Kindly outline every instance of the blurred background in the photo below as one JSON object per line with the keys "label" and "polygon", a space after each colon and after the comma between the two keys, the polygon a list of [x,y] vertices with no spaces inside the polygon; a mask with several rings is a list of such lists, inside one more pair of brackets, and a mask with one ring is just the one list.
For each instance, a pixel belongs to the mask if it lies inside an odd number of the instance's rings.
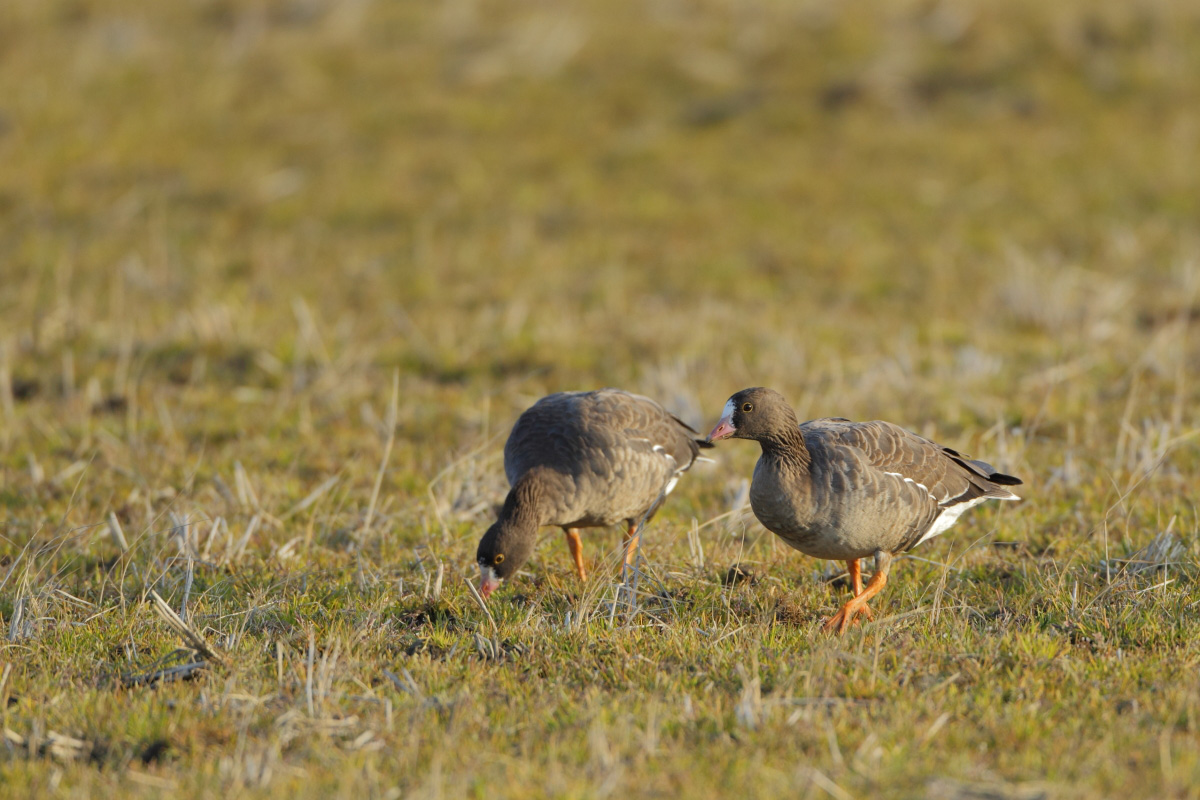
{"label": "blurred background", "polygon": [[[838,797],[805,764],[872,795],[894,777],[916,797],[929,774],[1053,779],[1097,792],[1193,796],[1195,783],[1195,580],[1197,525],[1194,480],[1200,461],[1200,4],[1184,1],[565,0],[2,0],[0,27],[0,625],[8,630],[0,687],[7,751],[24,746],[27,782],[45,789],[38,731],[64,732],[99,764],[164,763],[184,791],[280,782],[321,795],[399,797],[401,790],[464,796],[506,773],[559,795],[605,786],[672,796],[717,785],[779,797],[801,779]],[[598,603],[617,572],[602,565],[587,592],[575,585],[557,534],[550,531],[518,587],[500,596],[490,634],[466,589],[478,538],[505,493],[500,446],[515,416],[545,392],[611,385],[646,393],[706,432],[733,391],[757,384],[782,390],[803,417],[887,418],[1025,478],[1024,503],[982,508],[906,561],[883,607],[905,621],[874,637],[874,658],[810,635],[844,590],[811,578],[828,566],[787,551],[743,513],[756,447],[725,442],[680,485],[644,540],[646,562],[681,605],[660,629],[614,631]],[[239,661],[219,682],[121,695],[99,678],[141,669],[179,644],[143,601],[153,586]],[[66,781],[99,796],[135,779],[83,761]],[[588,535],[588,558],[615,560],[616,533]],[[737,561],[764,579],[726,587],[719,578]],[[792,706],[791,687],[823,704]]]}
{"label": "blurred background", "polygon": [[[1144,469],[1195,423],[1200,215],[1200,8],[1185,2],[681,2],[385,2],[381,0],[192,0],[176,3],[11,0],[0,8],[0,386],[5,490],[33,530],[43,509],[25,489],[89,471],[104,489],[77,499],[77,523],[102,514],[140,481],[145,494],[182,488],[237,461],[259,464],[282,499],[377,447],[394,371],[400,386],[394,490],[417,492],[460,453],[487,446],[493,474],[501,435],[521,408],[546,391],[616,385],[653,394],[698,428],[709,425],[731,391],[765,383],[788,394],[801,416],[882,417],[986,451],[1004,430],[1020,434],[1007,468],[1073,482],[1109,473]],[[367,487],[373,467],[348,468]],[[748,469],[751,452],[731,456]]]}

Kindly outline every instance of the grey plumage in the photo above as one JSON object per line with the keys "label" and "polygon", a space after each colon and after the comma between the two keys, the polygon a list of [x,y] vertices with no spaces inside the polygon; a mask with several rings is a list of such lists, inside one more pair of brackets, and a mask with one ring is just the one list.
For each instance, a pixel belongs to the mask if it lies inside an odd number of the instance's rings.
{"label": "grey plumage", "polygon": [[547,485],[542,511],[545,524],[567,527],[597,527],[640,518],[644,514],[655,509],[666,487],[693,464],[700,450],[699,434],[649,398],[612,388],[585,392],[561,392],[544,397],[519,417],[505,445],[505,472],[512,486],[533,470],[540,470]]}
{"label": "grey plumage", "polygon": [[649,398],[610,388],[585,392],[561,392],[544,397],[519,417],[505,445],[505,472],[512,486],[499,519],[482,537],[476,557],[485,576],[481,587],[489,593],[500,579],[510,576],[530,555],[538,526],[557,525],[567,532],[581,577],[585,577],[577,537],[578,528],[612,525],[624,521],[632,531],[642,518],[653,516],[680,476],[693,465],[701,448],[711,446],[692,429]]}
{"label": "grey plumage", "polygon": [[963,511],[988,499],[1019,500],[1007,487],[1020,484],[1020,479],[1000,473],[984,461],[976,461],[886,421],[854,422],[841,418],[816,419],[800,425],[784,397],[769,389],[753,388],[732,395],[712,438],[728,436],[757,440],[763,449],[750,486],[750,504],[758,520],[792,547],[813,557],[846,560],[856,576],[858,559],[873,556],[884,565],[880,589],[892,555],[904,552],[949,528]]}
{"label": "grey plumage", "polygon": [[1018,499],[1007,487],[1012,480],[985,463],[970,459],[886,421],[856,422],[835,418],[812,420],[796,427],[800,437],[795,444],[808,452],[808,469],[797,468],[797,461],[774,451],[764,453],[755,470],[750,493],[751,506],[759,520],[797,550],[822,559],[864,558],[881,549],[900,554],[920,543],[961,508],[987,498]]}

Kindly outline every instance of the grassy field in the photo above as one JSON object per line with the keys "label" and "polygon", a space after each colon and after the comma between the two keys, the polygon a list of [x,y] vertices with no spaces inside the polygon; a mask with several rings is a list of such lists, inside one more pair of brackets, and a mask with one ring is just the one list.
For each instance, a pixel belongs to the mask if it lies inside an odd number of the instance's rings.
{"label": "grassy field", "polygon": [[[1024,798],[1200,797],[1200,334],[1200,8],[1189,2],[837,2],[233,0],[5,0],[0,10],[0,787],[3,797],[838,797]],[[619,586],[617,530],[584,535],[594,579],[576,583],[561,533],[548,529],[525,573],[482,608],[469,591],[476,544],[505,491],[500,448],[515,415],[546,392],[611,385],[650,394],[705,431],[733,391],[756,384],[784,391],[802,417],[887,418],[1024,477],[1023,503],[982,507],[896,565],[876,622],[830,639],[818,627],[849,595],[834,566],[789,552],[741,506],[757,447],[725,442],[687,476],[646,533],[636,594]],[[214,650],[203,665],[151,601],[155,592]]]}

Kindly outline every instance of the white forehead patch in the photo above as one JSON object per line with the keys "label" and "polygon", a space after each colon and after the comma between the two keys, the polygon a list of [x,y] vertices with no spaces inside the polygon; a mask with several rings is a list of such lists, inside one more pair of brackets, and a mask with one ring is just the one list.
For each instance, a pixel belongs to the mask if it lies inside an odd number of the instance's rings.
{"label": "white forehead patch", "polygon": [[722,412],[721,421],[730,421],[735,409],[732,398],[730,398],[725,405]]}

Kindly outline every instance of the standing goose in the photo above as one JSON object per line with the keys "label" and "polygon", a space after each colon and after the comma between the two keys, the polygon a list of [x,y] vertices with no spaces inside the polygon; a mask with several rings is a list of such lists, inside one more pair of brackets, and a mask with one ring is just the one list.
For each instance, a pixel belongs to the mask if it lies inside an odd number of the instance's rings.
{"label": "standing goose", "polygon": [[[741,391],[729,398],[718,423],[709,436],[709,442],[730,437],[757,440],[763,451],[754,471],[750,492],[751,507],[759,521],[793,548],[813,557],[846,561],[855,594],[823,627],[843,634],[860,612],[873,617],[867,602],[884,588],[893,557],[947,530],[965,510],[989,499],[1012,500],[1020,499],[1005,487],[1022,484],[1020,479],[997,472],[990,464],[974,460],[885,421],[855,422],[840,418],[819,419],[800,424],[782,394],[759,386]],[[868,584],[863,588],[859,560],[873,555],[876,568]]]}
{"label": "standing goose", "polygon": [[504,447],[504,468],[511,487],[497,521],[484,533],[476,553],[481,572],[480,593],[485,598],[527,561],[533,549],[538,528],[544,525],[562,526],[580,579],[586,580],[579,529],[626,522],[625,563],[630,564],[636,551],[635,533],[640,520],[650,518],[682,475],[696,461],[700,448],[712,446],[695,431],[649,398],[610,388],[585,392],[561,392],[544,397],[519,417]]}

